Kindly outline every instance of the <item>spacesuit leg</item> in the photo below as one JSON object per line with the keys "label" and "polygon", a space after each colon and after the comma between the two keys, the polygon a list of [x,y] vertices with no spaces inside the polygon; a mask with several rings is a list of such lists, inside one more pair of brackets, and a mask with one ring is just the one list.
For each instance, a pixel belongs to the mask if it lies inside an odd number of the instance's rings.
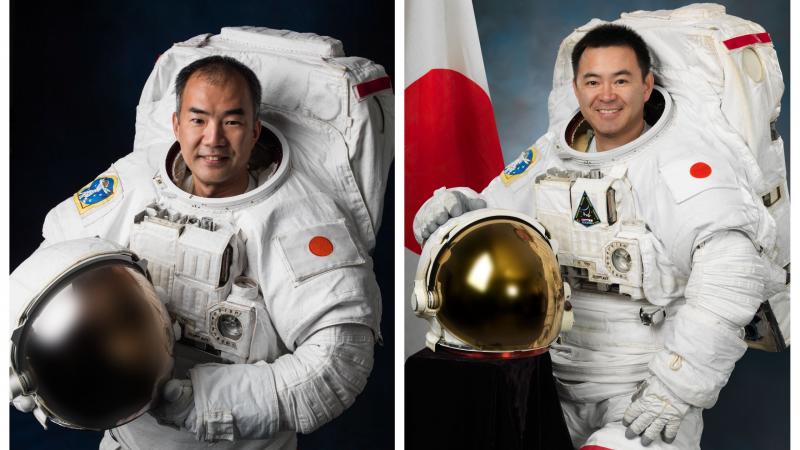
{"label": "spacesuit leg", "polygon": [[677,437],[673,443],[666,444],[658,438],[646,447],[642,446],[640,439],[629,439],[625,437],[625,428],[621,422],[625,411],[630,404],[638,383],[570,383],[556,380],[566,422],[570,431],[573,444],[578,450],[698,450],[703,426],[701,409],[697,408],[690,409],[680,426]]}
{"label": "spacesuit leg", "polygon": [[556,379],[555,381],[565,419],[573,445],[577,448],[581,448],[589,440],[591,436],[605,425],[610,417],[619,417],[620,420],[638,384],[633,382],[619,383],[573,382]]}
{"label": "spacesuit leg", "polygon": [[596,408],[594,404],[589,404],[561,399],[561,407],[570,436],[573,445],[577,445],[586,441],[591,434],[593,430],[589,424],[594,412]]}
{"label": "spacesuit leg", "polygon": [[630,403],[630,398],[618,398],[613,401],[620,405],[613,405],[611,409],[615,412],[613,420],[591,435],[580,449],[598,450],[602,449],[625,450],[699,450],[703,425],[702,416],[702,410],[698,408],[692,408],[684,418],[680,425],[676,439],[670,444],[664,443],[661,439],[657,439],[646,447],[642,446],[641,439],[626,439],[625,434],[626,427],[622,425],[621,420],[624,411]]}
{"label": "spacesuit leg", "polygon": [[631,402],[631,398],[636,390],[638,383],[601,383],[587,382],[575,383],[555,379],[565,419],[574,446],[579,449],[595,450],[608,449],[621,450],[630,449],[687,450],[700,449],[699,445],[703,426],[701,410],[693,407],[681,424],[676,440],[671,444],[664,444],[659,438],[647,447],[642,447],[640,439],[627,439],[621,421],[625,411]]}

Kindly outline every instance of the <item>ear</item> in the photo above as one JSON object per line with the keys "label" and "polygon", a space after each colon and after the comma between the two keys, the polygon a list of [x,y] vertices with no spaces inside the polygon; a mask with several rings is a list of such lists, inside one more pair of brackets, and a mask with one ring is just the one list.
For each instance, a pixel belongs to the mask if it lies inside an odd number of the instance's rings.
{"label": "ear", "polygon": [[257,117],[254,124],[253,132],[254,134],[254,140],[256,141],[259,139],[262,126],[260,121]]}
{"label": "ear", "polygon": [[573,91],[575,98],[578,98],[577,82],[576,78],[573,78],[572,83]]}
{"label": "ear", "polygon": [[178,116],[176,112],[172,112],[172,126],[173,130],[176,140],[178,139],[178,129],[179,127]]}
{"label": "ear", "polygon": [[645,88],[644,97],[644,102],[648,101],[653,90],[654,82],[654,77],[652,71],[649,71],[645,78],[644,83]]}

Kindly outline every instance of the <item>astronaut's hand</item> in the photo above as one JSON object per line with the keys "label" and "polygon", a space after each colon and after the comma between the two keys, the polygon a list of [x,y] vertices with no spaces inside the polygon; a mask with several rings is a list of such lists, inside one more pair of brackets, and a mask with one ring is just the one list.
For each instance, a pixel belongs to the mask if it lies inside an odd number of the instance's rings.
{"label": "astronaut's hand", "polygon": [[440,188],[435,191],[433,196],[425,202],[415,216],[412,227],[415,238],[420,245],[440,226],[444,224],[450,218],[459,216],[470,211],[486,207],[486,203],[483,199],[476,197],[470,197],[463,192],[451,189]]}
{"label": "astronaut's hand", "polygon": [[47,429],[46,420],[47,422],[47,417],[43,410],[39,407],[32,396],[26,395],[21,395],[14,397],[11,401],[12,405],[19,411],[25,413],[32,413],[34,417],[44,429]]}
{"label": "astronaut's hand", "polygon": [[41,408],[37,404],[33,396],[23,394],[23,389],[19,379],[12,370],[9,370],[10,374],[9,384],[11,403],[18,411],[25,413],[32,413],[35,419],[41,424],[44,429],[47,429],[46,420],[47,422],[47,416]]}
{"label": "astronaut's hand", "polygon": [[193,391],[191,381],[187,379],[172,379],[165,384],[162,390],[162,396],[161,401],[158,406],[150,411],[150,414],[155,417],[158,423],[176,428],[187,430],[196,435],[197,433],[197,419],[194,401]]}
{"label": "astronaut's hand", "polygon": [[674,394],[655,376],[651,376],[639,388],[632,398],[633,402],[629,406],[625,412],[622,423],[627,427],[625,435],[629,440],[641,435],[641,444],[646,447],[660,435],[665,443],[672,443],[676,437],[681,421],[692,406],[680,399]]}
{"label": "astronaut's hand", "polygon": [[19,395],[11,400],[11,402],[16,409],[21,412],[26,413],[33,411],[36,407],[36,403],[32,397],[27,395]]}

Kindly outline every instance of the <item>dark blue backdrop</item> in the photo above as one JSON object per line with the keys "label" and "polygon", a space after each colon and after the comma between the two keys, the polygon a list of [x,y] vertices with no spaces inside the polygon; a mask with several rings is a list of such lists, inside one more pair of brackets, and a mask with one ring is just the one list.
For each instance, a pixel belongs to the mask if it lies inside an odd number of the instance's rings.
{"label": "dark blue backdrop", "polygon": [[[15,268],[41,243],[41,225],[47,211],[132,149],[136,106],[143,86],[158,55],[175,43],[199,34],[218,31],[223,26],[252,25],[329,35],[343,41],[346,54],[365,57],[382,64],[393,79],[394,71],[394,7],[392,2],[351,1],[193,1],[159,2],[150,0],[125,2],[83,1],[33,2],[15,0],[11,2],[10,188],[10,268]],[[311,435],[300,437],[300,449],[366,448],[375,449],[393,448],[394,406],[394,315],[393,262],[394,192],[392,180],[387,190],[383,221],[375,254],[375,269],[383,297],[382,333],[386,344],[376,348],[376,363],[366,389],[347,412]],[[69,430],[51,424],[45,433],[33,418],[11,409],[11,449],[96,449],[100,434]]]}
{"label": "dark blue backdrop", "polygon": [[[692,2],[665,0],[618,0],[606,1],[562,0],[549,2],[521,0],[473,0],[478,29],[490,92],[505,160],[510,162],[547,130],[547,96],[551,88],[553,67],[560,42],[575,29],[595,17],[606,20],[615,20],[623,12],[639,10],[674,9]],[[749,350],[737,364],[728,384],[722,391],[717,405],[704,413],[705,427],[702,443],[703,450],[740,449],[789,449],[789,352],[772,354]],[[755,2],[747,0],[716,1],[725,5],[728,13],[759,23],[770,33],[778,55],[786,86],[778,128],[784,140],[788,170],[790,133],[789,122],[789,0],[775,0]]]}

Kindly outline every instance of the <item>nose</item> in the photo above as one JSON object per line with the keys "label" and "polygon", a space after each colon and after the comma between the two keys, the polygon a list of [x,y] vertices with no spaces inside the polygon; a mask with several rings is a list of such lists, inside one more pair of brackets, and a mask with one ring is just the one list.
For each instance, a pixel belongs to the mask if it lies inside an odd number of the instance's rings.
{"label": "nose", "polygon": [[227,145],[227,140],[222,123],[217,122],[212,120],[213,121],[209,121],[204,131],[203,140],[203,144],[210,147],[219,147]]}
{"label": "nose", "polygon": [[614,90],[614,87],[612,83],[603,83],[601,88],[600,97],[601,101],[608,102],[615,100],[616,94]]}

